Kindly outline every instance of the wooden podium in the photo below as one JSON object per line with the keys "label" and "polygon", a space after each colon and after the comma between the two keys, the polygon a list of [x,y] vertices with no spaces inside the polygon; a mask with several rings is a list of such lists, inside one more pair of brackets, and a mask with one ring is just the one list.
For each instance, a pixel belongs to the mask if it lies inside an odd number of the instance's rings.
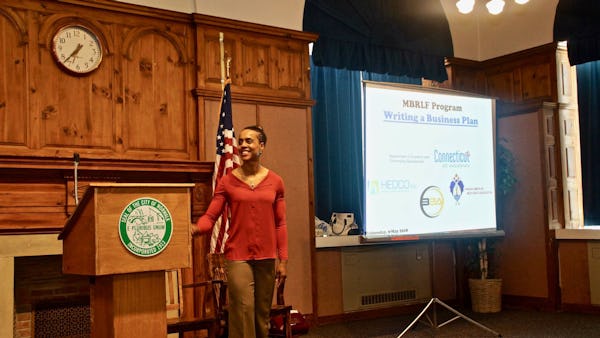
{"label": "wooden podium", "polygon": [[190,189],[194,184],[95,183],[90,185],[73,214],[68,220],[59,238],[63,240],[63,273],[90,276],[91,337],[167,337],[166,312],[165,270],[190,267],[191,237],[190,233],[191,203]]}

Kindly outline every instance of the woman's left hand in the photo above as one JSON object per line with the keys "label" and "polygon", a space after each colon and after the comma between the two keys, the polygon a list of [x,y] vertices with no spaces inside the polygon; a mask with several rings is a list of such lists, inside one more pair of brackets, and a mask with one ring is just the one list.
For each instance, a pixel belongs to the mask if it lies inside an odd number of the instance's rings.
{"label": "woman's left hand", "polygon": [[276,271],[276,275],[279,277],[283,277],[287,276],[287,260],[282,260],[284,261],[280,261],[277,267]]}

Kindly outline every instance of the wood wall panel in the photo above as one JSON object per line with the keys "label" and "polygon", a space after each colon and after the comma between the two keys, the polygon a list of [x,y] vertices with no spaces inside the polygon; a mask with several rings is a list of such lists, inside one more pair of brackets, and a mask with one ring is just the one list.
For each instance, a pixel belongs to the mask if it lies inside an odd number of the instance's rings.
{"label": "wood wall panel", "polygon": [[[74,166],[66,160],[46,160],[39,158],[0,157],[0,233],[36,233],[59,232],[76,206],[74,195]],[[163,165],[159,162],[93,160],[82,158],[78,172],[78,195],[81,199],[89,182],[134,182],[157,183],[196,183],[192,200],[192,213],[189,218],[197,218],[206,208],[212,192],[210,181],[212,174],[212,163],[199,163],[177,162],[167,163]]]}
{"label": "wood wall panel", "polygon": [[281,89],[291,91],[296,91],[300,93],[304,92],[306,86],[303,75],[305,71],[302,67],[302,50],[295,50],[288,47],[276,48],[277,54],[276,62],[277,70],[277,89]]}
{"label": "wood wall panel", "polygon": [[314,276],[317,280],[319,287],[315,292],[319,300],[317,304],[319,317],[328,316],[340,315],[344,313],[342,301],[343,297],[342,283],[341,250],[337,249],[319,249],[315,255],[315,272]]}
{"label": "wood wall panel", "polygon": [[7,231],[31,231],[52,229],[56,230],[61,228],[65,218],[66,209],[65,196],[66,194],[64,185],[59,182],[32,182],[26,185],[15,182],[7,182],[3,179],[0,183],[0,232]]}
{"label": "wood wall panel", "polygon": [[89,78],[78,78],[67,75],[53,69],[48,75],[53,81],[46,84],[45,88],[40,88],[42,92],[47,94],[41,103],[41,111],[32,113],[39,116],[41,131],[39,137],[39,148],[60,148],[85,147],[111,150],[113,138],[113,126],[114,122],[112,112],[105,96],[95,88],[108,86],[107,82],[100,82],[96,84]]}
{"label": "wood wall panel", "polygon": [[133,150],[140,151],[168,151],[172,153],[180,153],[180,157],[189,157],[187,146],[188,134],[186,128],[181,127],[189,125],[186,110],[186,76],[185,61],[180,46],[175,45],[165,35],[154,31],[150,31],[131,40],[131,47],[126,48],[131,51],[125,63],[124,74],[125,84],[125,99],[123,103],[124,116],[123,125],[127,151]]}
{"label": "wood wall panel", "polygon": [[26,28],[23,25],[22,21],[16,13],[8,9],[0,10],[0,52],[0,73],[3,74],[0,78],[0,145],[25,146],[27,141],[28,123],[26,111],[27,111],[27,99],[26,64],[27,57],[26,38],[22,35]]}
{"label": "wood wall panel", "polygon": [[544,100],[555,102],[557,98],[556,52],[557,48],[555,44],[548,44],[524,51],[479,62],[456,58],[449,58],[445,61],[449,79],[442,83],[431,81],[424,81],[424,86],[449,88],[498,98],[504,103],[524,103],[539,102]]}
{"label": "wood wall panel", "polygon": [[198,31],[199,54],[204,57],[198,60],[198,81],[200,89],[208,91],[211,96],[221,91],[219,60],[220,51],[218,41],[219,33],[223,32],[226,57],[231,57],[230,72],[232,83],[232,93],[238,93],[241,97],[252,96],[257,100],[260,96],[261,101],[275,101],[301,99],[307,101],[297,101],[293,104],[304,106],[313,105],[310,100],[309,63],[308,56],[308,42],[314,37],[307,33],[296,32],[264,27],[259,28],[255,25],[237,22],[237,29],[232,29],[231,22],[222,19],[195,14],[194,16]]}
{"label": "wood wall panel", "polygon": [[555,65],[549,62],[543,62],[545,63],[532,64],[522,68],[521,72],[522,98],[524,100],[531,98],[545,97],[552,95],[552,77],[551,73],[555,71],[556,67]]}
{"label": "wood wall panel", "polygon": [[486,76],[487,82],[487,95],[509,102],[513,102],[516,101],[516,96],[514,82],[515,82],[514,75],[513,71],[507,71],[509,72],[504,72],[493,74]]}
{"label": "wood wall panel", "polygon": [[560,270],[561,270],[560,280],[561,286],[561,299],[564,304],[572,305],[574,304],[587,305],[591,304],[590,282],[589,273],[587,245],[581,241],[565,240],[561,240],[559,244]]}
{"label": "wood wall panel", "polygon": [[19,208],[28,208],[40,205],[45,205],[51,207],[60,207],[64,208],[65,204],[65,196],[66,192],[64,188],[64,184],[44,182],[33,182],[29,185],[25,186],[21,183],[5,182],[0,187],[0,206],[6,208],[9,206],[14,209]]}
{"label": "wood wall panel", "polygon": [[303,259],[311,257],[311,249],[314,245],[314,212],[306,207],[310,204],[310,196],[307,188],[311,183],[309,179],[309,165],[312,154],[308,154],[308,144],[310,139],[305,127],[311,122],[307,109],[261,105],[258,109],[260,123],[264,128],[268,138],[261,162],[266,166],[281,176],[284,181],[287,214],[288,248],[290,258],[288,264],[288,276],[286,284],[286,295],[285,299],[306,312],[310,311],[312,302],[311,298],[312,292],[308,286],[312,284],[312,272],[310,266]]}
{"label": "wood wall panel", "polygon": [[547,227],[545,209],[544,173],[543,140],[539,112],[534,110],[527,114],[521,114],[503,118],[498,121],[498,134],[507,140],[507,145],[516,158],[515,168],[518,184],[513,194],[506,201],[499,218],[506,236],[499,241],[497,247],[500,263],[500,275],[503,279],[503,294],[507,295],[545,298],[549,297],[548,282],[546,274],[549,263],[546,254],[546,235]]}
{"label": "wood wall panel", "polygon": [[455,82],[457,87],[453,89],[464,91],[467,92],[477,93],[482,86],[480,77],[481,77],[480,73],[473,69],[459,69],[453,70]]}
{"label": "wood wall panel", "polygon": [[253,41],[247,41],[244,39],[241,40],[242,54],[242,82],[244,86],[250,87],[269,88],[271,81],[270,76],[271,60],[269,51],[270,49],[269,45]]}

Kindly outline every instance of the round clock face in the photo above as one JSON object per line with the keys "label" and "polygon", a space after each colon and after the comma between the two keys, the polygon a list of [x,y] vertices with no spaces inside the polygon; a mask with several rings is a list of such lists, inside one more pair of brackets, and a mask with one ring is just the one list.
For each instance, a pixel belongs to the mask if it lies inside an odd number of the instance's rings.
{"label": "round clock face", "polygon": [[102,60],[102,46],[96,35],[89,29],[83,26],[77,25],[71,25],[62,28],[55,33],[52,42],[52,53],[56,61],[66,70],[75,74],[87,74],[98,68]]}

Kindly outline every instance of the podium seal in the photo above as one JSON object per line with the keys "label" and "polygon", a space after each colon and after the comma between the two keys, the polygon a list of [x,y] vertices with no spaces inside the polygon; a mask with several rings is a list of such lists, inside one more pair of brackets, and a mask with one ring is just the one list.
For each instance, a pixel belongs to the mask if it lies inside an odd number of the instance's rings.
{"label": "podium seal", "polygon": [[173,229],[171,214],[164,204],[154,198],[144,197],[132,201],[126,206],[121,214],[119,224],[119,235],[122,243],[128,251],[135,255],[143,257],[151,257],[156,255],[163,251],[167,246],[171,238]]}

